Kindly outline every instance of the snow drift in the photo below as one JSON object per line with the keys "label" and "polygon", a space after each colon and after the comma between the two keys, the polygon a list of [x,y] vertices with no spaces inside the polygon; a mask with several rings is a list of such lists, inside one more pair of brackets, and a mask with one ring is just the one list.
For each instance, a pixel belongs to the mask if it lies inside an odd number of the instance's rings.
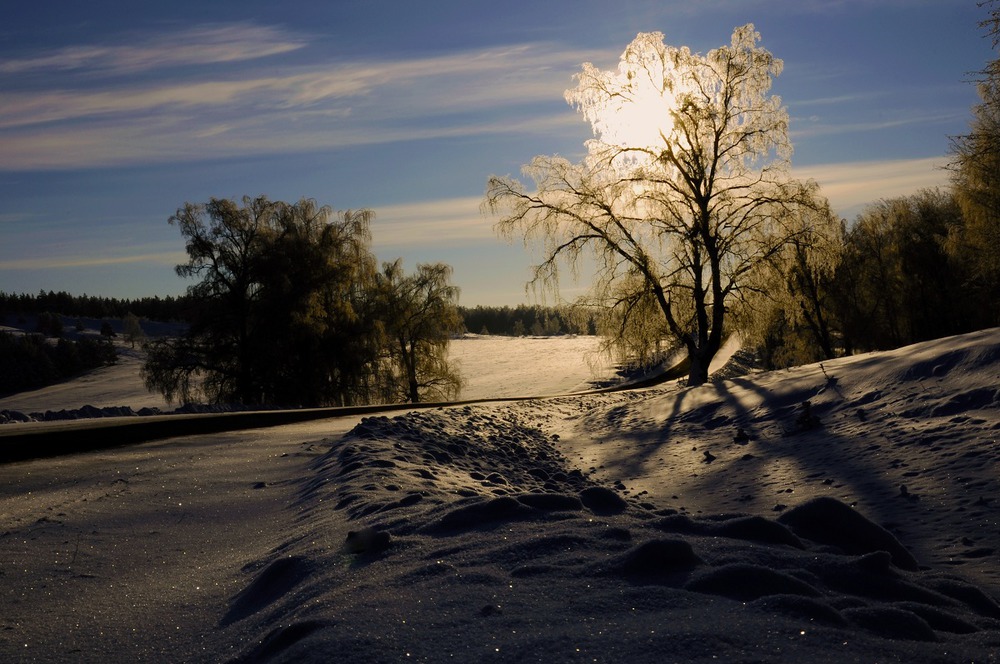
{"label": "snow drift", "polygon": [[[26,651],[51,662],[70,652],[126,661],[137,652],[190,661],[660,661],[797,662],[890,661],[923,662],[990,661],[1000,650],[1000,534],[997,506],[1000,412],[1000,329],[784,371],[755,374],[690,389],[671,385],[634,391],[438,409],[357,419],[346,434],[305,441],[303,429],[288,430],[297,443],[243,434],[266,481],[247,473],[236,433],[226,440],[161,443],[144,454],[177,467],[186,443],[199,460],[175,476],[198,487],[184,519],[162,536],[213,539],[213,520],[226,514],[227,554],[202,556],[196,572],[217,590],[188,607],[202,622],[197,626],[175,607],[169,618],[187,626],[165,651],[131,633],[158,618],[110,608],[103,642],[82,633],[64,642],[9,617],[0,637],[0,655],[21,658]],[[68,536],[51,523],[40,526],[25,514],[0,522],[2,558],[21,556],[27,579],[5,566],[6,611],[41,611],[24,588],[44,584],[62,568],[22,558],[30,550]],[[95,557],[113,584],[115,562],[133,561],[94,529]],[[119,528],[135,527],[150,510],[147,499],[115,504]],[[159,495],[138,459],[128,489]],[[86,529],[85,509],[62,503],[60,520]],[[44,461],[4,470],[4,482],[43,472]],[[48,613],[54,618],[87,608],[65,599]],[[180,562],[160,567],[160,575],[195,573]],[[15,497],[10,488],[0,508],[14,514]],[[32,528],[51,530],[50,539],[31,539]],[[73,469],[69,460],[59,470],[63,483]],[[116,463],[111,453],[86,464]],[[91,580],[63,581],[68,591]]]}

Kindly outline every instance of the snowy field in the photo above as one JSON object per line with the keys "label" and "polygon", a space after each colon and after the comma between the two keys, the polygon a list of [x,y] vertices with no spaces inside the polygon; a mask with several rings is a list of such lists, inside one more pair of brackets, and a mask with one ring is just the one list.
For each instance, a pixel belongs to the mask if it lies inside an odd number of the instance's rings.
{"label": "snowy field", "polygon": [[[386,662],[997,662],[1000,640],[1000,329],[900,349],[684,389],[671,384],[629,392],[438,408],[389,417],[341,418],[285,427],[167,440],[116,450],[0,466],[0,661]],[[511,385],[542,395],[592,380],[586,363],[560,373],[552,350],[535,346],[518,365],[541,382],[489,374],[514,351],[495,345],[496,361],[477,365],[475,381],[491,390]],[[467,370],[487,353],[462,360]]]}
{"label": "snowy field", "polygon": [[[598,352],[598,338],[591,336],[536,337],[518,338],[495,336],[467,335],[450,343],[449,354],[459,367],[465,381],[460,398],[468,400],[499,397],[562,394],[589,389],[594,380],[614,378],[614,370]],[[0,409],[27,413],[76,409],[87,404],[98,408],[124,406],[137,410],[146,407],[168,410],[180,404],[167,404],[160,395],[146,391],[139,374],[143,354],[123,343],[118,343],[119,360],[116,365],[91,372],[76,380],[6,397],[0,399]]]}
{"label": "snowy field", "polygon": [[467,335],[452,342],[449,351],[450,356],[458,365],[465,381],[460,398],[470,399],[563,394],[592,389],[595,380],[614,378],[614,369],[607,358],[599,353],[599,338],[590,336],[538,337],[514,337]]}

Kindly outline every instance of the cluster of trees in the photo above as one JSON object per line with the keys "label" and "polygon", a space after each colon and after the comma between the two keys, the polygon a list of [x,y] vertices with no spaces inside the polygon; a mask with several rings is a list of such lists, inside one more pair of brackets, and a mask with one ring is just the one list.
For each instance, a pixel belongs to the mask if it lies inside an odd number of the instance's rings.
{"label": "cluster of trees", "polygon": [[15,334],[0,331],[0,396],[27,390],[37,389],[71,378],[91,369],[113,364],[118,360],[114,347],[104,340],[87,338],[72,341],[62,338],[52,344],[41,334]]}
{"label": "cluster of trees", "polygon": [[[958,204],[962,212],[964,225],[953,239],[952,251],[959,256],[968,270],[969,278],[966,286],[981,302],[984,308],[989,307],[993,315],[991,324],[998,324],[997,304],[1000,300],[1000,57],[990,61],[980,74],[978,90],[982,102],[974,108],[969,133],[955,138],[953,142],[952,184]],[[1000,12],[994,0],[990,0],[991,9],[988,17],[982,24],[992,39],[994,50],[1000,45]]]}
{"label": "cluster of trees", "polygon": [[910,196],[883,200],[868,206],[850,227],[829,216],[811,226],[816,235],[807,243],[792,242],[761,269],[759,292],[749,299],[754,316],[741,327],[748,341],[756,343],[766,367],[774,368],[827,359],[846,353],[895,348],[904,345],[999,324],[1000,300],[988,297],[976,283],[974,263],[969,260],[964,238],[969,228],[955,195],[952,191],[924,190]]}
{"label": "cluster of trees", "polygon": [[[734,29],[730,43],[703,55],[664,44],[662,33],[640,34],[626,49],[616,70],[603,71],[588,62],[565,97],[594,128],[585,157],[577,164],[557,156],[537,156],[523,169],[531,187],[510,176],[489,178],[484,208],[498,216],[498,234],[542,243],[544,256],[534,273],[535,284],[557,287],[563,266],[597,265],[593,292],[570,309],[458,309],[447,265],[421,265],[409,276],[398,261],[379,267],[370,249],[370,211],[336,213],[307,199],[291,204],[261,198],[183,206],[169,221],[179,226],[190,260],[176,268],[179,276],[199,279],[184,298],[127,303],[126,309],[151,318],[182,317],[191,323],[186,336],[152,342],[143,373],[147,386],[173,399],[307,406],[447,398],[457,395],[461,381],[446,360],[449,336],[463,329],[512,334],[601,333],[608,350],[623,361],[650,360],[662,346],[686,348],[690,364],[689,384],[707,381],[709,364],[728,335],[736,332],[759,347],[768,366],[781,366],[865,350],[887,348],[1000,323],[1000,58],[986,66],[969,134],[954,139],[953,187],[873,203],[850,226],[833,215],[816,184],[791,178],[787,112],[769,90],[783,63],[758,45],[760,37],[751,24]],[[0,294],[0,311],[30,309],[85,315],[80,303],[49,293],[29,300]],[[983,23],[997,44],[1000,39],[1000,9]],[[106,301],[80,298],[88,307],[109,306]],[[85,310],[91,316],[113,315],[108,308]]]}
{"label": "cluster of trees", "polygon": [[[759,36],[751,24],[734,29],[731,43],[702,55],[664,44],[661,33],[640,34],[624,51],[617,69],[604,72],[588,62],[565,97],[591,124],[595,134],[579,164],[557,156],[538,156],[523,168],[531,187],[510,176],[489,178],[484,208],[498,216],[497,233],[543,244],[544,260],[535,267],[534,284],[557,287],[563,265],[577,269],[586,258],[597,266],[592,294],[581,303],[602,312],[596,328],[607,338],[606,348],[624,362],[653,359],[662,345],[686,348],[690,362],[689,384],[705,382],[708,366],[726,336],[738,331],[746,342],[758,344],[768,366],[781,366],[863,350],[881,349],[1000,323],[1000,60],[989,65],[980,86],[983,104],[977,108],[970,135],[956,139],[953,191],[923,191],[911,196],[872,204],[851,227],[832,214],[816,183],[797,181],[789,173],[788,113],[768,90],[783,64],[758,45]],[[996,39],[1000,34],[997,10],[986,23]]]}
{"label": "cluster of trees", "polygon": [[141,318],[162,321],[183,321],[186,314],[186,301],[184,297],[167,296],[162,298],[157,296],[132,299],[121,299],[86,295],[78,296],[65,292],[41,291],[36,294],[17,294],[0,291],[0,317],[21,317],[49,312],[53,312],[72,318],[122,319],[130,312]]}
{"label": "cluster of trees", "polygon": [[188,262],[177,267],[178,276],[200,279],[187,290],[190,326],[185,336],[151,341],[143,375],[147,388],[161,392],[166,398],[257,405],[316,406],[422,400],[455,397],[462,383],[447,362],[447,342],[462,324],[455,308],[458,290],[450,284],[451,269],[444,265],[419,265],[415,274],[406,275],[399,260],[379,267],[370,247],[370,210],[335,212],[308,199],[291,204],[262,197],[241,200],[213,199],[205,205],[186,204],[170,218],[185,239]]}
{"label": "cluster of trees", "polygon": [[527,305],[492,307],[480,305],[472,308],[459,307],[466,331],[475,333],[511,336],[553,336],[563,334],[597,334],[597,312],[579,307],[564,306],[558,307],[547,307],[539,305]]}
{"label": "cluster of trees", "polygon": [[[883,200],[869,205],[851,225],[819,224],[827,230],[820,241],[806,247],[794,247],[772,264],[771,298],[757,300],[768,312],[758,318],[755,337],[769,366],[780,366],[817,360],[857,351],[889,349],[924,340],[1000,325],[1000,59],[995,59],[980,73],[979,92],[982,102],[975,107],[969,133],[953,138],[950,190],[923,190],[911,196]],[[994,6],[983,25],[993,38],[995,48],[1000,42],[1000,11]]]}

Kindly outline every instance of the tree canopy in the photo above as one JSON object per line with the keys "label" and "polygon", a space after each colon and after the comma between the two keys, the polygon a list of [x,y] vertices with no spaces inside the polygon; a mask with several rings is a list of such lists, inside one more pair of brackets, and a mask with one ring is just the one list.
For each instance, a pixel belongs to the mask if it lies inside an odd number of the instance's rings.
{"label": "tree canopy", "polygon": [[591,125],[596,136],[586,144],[587,154],[579,164],[554,156],[536,156],[523,170],[535,187],[532,192],[515,178],[493,176],[488,181],[484,208],[500,217],[496,229],[504,237],[523,236],[526,242],[541,241],[545,258],[535,269],[534,282],[557,287],[562,265],[578,268],[584,256],[593,257],[597,269],[591,303],[604,307],[613,322],[612,347],[635,349],[635,339],[658,340],[665,335],[686,348],[691,362],[689,381],[696,385],[706,380],[709,365],[732,324],[728,312],[745,298],[750,275],[760,263],[776,253],[802,227],[791,221],[817,203],[814,185],[798,182],[789,176],[788,118],[779,98],[770,94],[771,83],[783,64],[758,45],[760,37],[751,24],[734,29],[731,43],[702,55],[664,44],[662,33],[642,33],[624,50],[617,70],[604,71],[587,62],[576,78],[578,84],[565,95]]}
{"label": "tree canopy", "polygon": [[[965,222],[962,228],[951,237],[952,250],[962,256],[963,262],[971,269],[971,277],[966,287],[975,292],[978,298],[985,302],[997,302],[1000,298],[1000,57],[990,61],[980,74],[977,88],[982,102],[974,107],[970,130],[967,134],[953,138],[952,146],[953,158],[952,166],[954,191]],[[992,39],[995,50],[1000,43],[1000,8],[991,0],[989,17],[980,24]],[[983,323],[987,325],[1000,325],[1000,314],[995,309],[987,312]]]}
{"label": "tree canopy", "polygon": [[[168,400],[204,398],[211,402],[292,406],[345,405],[386,401],[400,394],[419,398],[420,391],[400,391],[393,381],[403,373],[391,364],[404,358],[387,352],[387,330],[398,329],[400,312],[379,306],[386,289],[379,285],[377,262],[370,249],[370,224],[374,214],[367,210],[338,212],[307,199],[291,204],[260,197],[241,200],[213,199],[205,205],[185,204],[169,221],[179,227],[186,242],[188,262],[177,266],[179,276],[201,279],[187,290],[193,318],[184,337],[153,341],[143,373],[148,388],[162,392]],[[409,333],[415,354],[426,352],[439,359],[443,328],[450,331],[450,318],[440,317]],[[453,310],[457,291],[447,289],[450,272],[442,271],[437,282],[440,311]],[[448,365],[438,362],[429,366],[443,372]],[[418,359],[426,373],[431,371],[422,355]],[[410,283],[404,279],[391,287]]]}
{"label": "tree canopy", "polygon": [[462,382],[457,372],[448,362],[447,351],[450,337],[464,327],[455,304],[459,290],[450,284],[451,268],[445,264],[419,265],[415,274],[407,275],[403,272],[401,260],[385,264],[377,279],[378,287],[379,316],[386,336],[386,348],[393,377],[388,383],[398,391],[388,396],[390,400],[402,400],[411,402],[454,399],[458,395]]}

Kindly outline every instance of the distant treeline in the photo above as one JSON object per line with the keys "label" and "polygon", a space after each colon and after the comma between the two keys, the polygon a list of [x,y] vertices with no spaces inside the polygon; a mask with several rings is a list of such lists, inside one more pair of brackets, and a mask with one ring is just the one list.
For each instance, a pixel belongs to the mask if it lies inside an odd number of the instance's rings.
{"label": "distant treeline", "polygon": [[477,306],[473,308],[459,307],[459,312],[464,321],[466,330],[470,333],[510,336],[551,336],[563,334],[576,334],[593,335],[598,330],[594,314],[578,308],[564,307],[547,307],[536,305],[520,305],[516,307],[505,306],[499,307]]}
{"label": "distant treeline", "polygon": [[[52,313],[71,318],[122,319],[129,313],[146,320],[168,322],[190,322],[191,306],[188,296],[147,297],[135,299],[122,299],[86,295],[76,296],[64,291],[42,291],[36,294],[10,294],[0,291],[0,321],[14,322],[15,317]],[[550,336],[562,334],[596,334],[596,317],[577,308],[533,305],[495,307],[479,306],[458,308],[467,332],[511,336]]]}
{"label": "distant treeline", "polygon": [[113,345],[108,340],[85,337],[75,341],[61,338],[52,344],[43,334],[16,335],[8,332],[0,332],[0,395],[7,395],[22,391],[37,389],[66,380],[87,371],[117,362],[117,355]]}
{"label": "distant treeline", "polygon": [[76,296],[64,291],[56,292],[43,290],[36,294],[10,294],[0,291],[0,324],[11,317],[53,313],[68,317],[105,318],[120,319],[131,313],[143,319],[167,322],[186,320],[189,304],[186,296],[175,297],[169,296],[161,298],[157,296],[134,299],[121,299],[86,295]]}

